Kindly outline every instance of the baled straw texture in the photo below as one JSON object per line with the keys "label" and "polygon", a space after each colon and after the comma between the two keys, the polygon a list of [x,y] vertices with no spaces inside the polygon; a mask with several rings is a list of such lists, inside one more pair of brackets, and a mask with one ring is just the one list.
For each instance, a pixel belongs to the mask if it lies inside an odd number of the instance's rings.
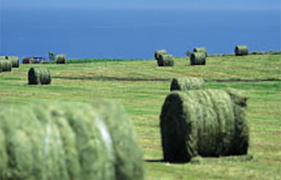
{"label": "baled straw texture", "polygon": [[14,105],[1,105],[0,116],[0,168],[0,180],[7,180],[14,179],[31,180],[89,180],[93,179],[108,180],[116,180],[120,179],[129,180],[134,179],[139,180],[143,179],[143,169],[142,154],[134,135],[130,122],[122,108],[116,104],[102,101],[93,105],[78,103],[62,103],[40,104],[35,105],[31,104],[22,106]]}
{"label": "baled straw texture", "polygon": [[189,162],[194,157],[198,155],[203,157],[212,156],[242,155],[247,154],[249,134],[245,116],[246,98],[238,94],[234,91],[229,92],[222,90],[197,90],[195,91],[175,91],[168,95],[164,103],[160,117],[161,121],[160,122],[164,160],[171,162]]}
{"label": "baled straw texture", "polygon": [[12,71],[12,63],[8,60],[0,60],[0,72]]}
{"label": "baled straw texture", "polygon": [[8,58],[8,56],[0,56],[0,60],[7,60]]}
{"label": "baled straw texture", "polygon": [[11,61],[12,67],[13,68],[18,68],[19,66],[19,57],[17,56],[8,56],[8,60]]}
{"label": "baled straw texture", "polygon": [[159,50],[155,51],[154,56],[156,61],[157,60],[158,60],[160,55],[163,54],[167,54],[166,50],[162,49],[163,50]]}
{"label": "baled straw texture", "polygon": [[205,65],[206,63],[206,54],[203,52],[193,52],[190,57],[190,65]]}
{"label": "baled straw texture", "polygon": [[205,54],[207,58],[207,52],[206,48],[202,47],[196,47],[198,48],[194,48],[193,51],[194,52],[201,52],[205,53]]}
{"label": "baled straw texture", "polygon": [[160,54],[159,59],[157,61],[158,66],[174,66],[174,59],[172,55],[166,54]]}
{"label": "baled straw texture", "polygon": [[50,84],[51,82],[51,78],[50,71],[48,69],[44,68],[30,68],[29,72],[28,73],[28,84],[32,85],[43,84],[41,85],[46,84]]}
{"label": "baled straw texture", "polygon": [[55,59],[56,63],[59,64],[66,64],[66,55],[60,54],[62,55],[57,55]]}
{"label": "baled straw texture", "polygon": [[241,56],[248,55],[248,47],[245,45],[239,45],[235,47],[235,55],[237,56]]}
{"label": "baled straw texture", "polygon": [[204,80],[202,78],[188,77],[180,77],[178,78],[173,78],[171,83],[170,90],[173,91],[177,90],[182,91],[196,90],[200,89],[204,89]]}

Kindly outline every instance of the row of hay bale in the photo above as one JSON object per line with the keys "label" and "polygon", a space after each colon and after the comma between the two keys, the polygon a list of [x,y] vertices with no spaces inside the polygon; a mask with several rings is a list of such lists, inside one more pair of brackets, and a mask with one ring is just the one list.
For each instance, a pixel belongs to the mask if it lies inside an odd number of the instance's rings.
{"label": "row of hay bale", "polygon": [[170,88],[171,92],[165,99],[160,116],[160,126],[163,152],[164,160],[170,162],[188,162],[193,158],[197,156],[206,157],[215,157],[233,155],[243,155],[247,154],[249,142],[249,130],[245,116],[246,105],[247,97],[234,89],[216,90],[204,90],[204,80],[199,78],[185,78],[173,78]]}
{"label": "row of hay bale", "polygon": [[[154,56],[157,61],[157,65],[160,66],[174,66],[175,62],[173,56],[169,54],[167,54],[166,50],[162,50],[164,49],[155,51]],[[206,63],[207,54],[207,50],[204,48],[194,48],[194,52],[191,54],[190,59],[190,65],[205,65]]]}
{"label": "row of hay bale", "polygon": [[[43,68],[35,67],[37,68],[32,67],[28,72],[28,84],[33,85],[42,84],[42,85],[51,83],[51,76],[50,72],[47,68]],[[15,56],[0,56],[0,72],[12,71],[12,68],[18,68],[19,66],[19,57]]]}
{"label": "row of hay bale", "polygon": [[19,57],[17,56],[0,56],[0,72],[11,71],[12,71],[12,68],[18,68],[19,66]]}
{"label": "row of hay bale", "polygon": [[[281,51],[251,51],[253,52],[249,52],[244,55],[248,55],[246,54],[250,55],[280,55],[281,53]],[[213,54],[209,55],[210,57],[223,56],[234,56],[237,54]],[[237,46],[237,52],[239,48]],[[245,49],[244,52],[247,52]]]}
{"label": "row of hay bale", "polygon": [[167,53],[166,50],[162,50],[164,49],[155,51],[154,56],[157,61],[158,66],[174,66],[174,59],[172,55]]}
{"label": "row of hay bale", "polygon": [[[190,65],[205,65],[206,63],[207,56],[208,56],[206,48],[202,47],[196,47],[198,48],[194,48],[192,53],[190,55]],[[166,50],[162,49],[163,50],[159,50],[155,51],[154,56],[157,61],[158,66],[173,66],[174,64],[174,60],[172,56],[173,55],[168,55]],[[248,47],[245,45],[239,45],[235,47],[235,55],[237,56],[241,56],[248,55]]]}
{"label": "row of hay bale", "polygon": [[[22,59],[22,63],[25,64],[48,64],[49,62],[45,60],[41,60],[37,61],[35,57],[25,57]],[[56,55],[55,59],[55,63],[58,64],[66,64],[67,58],[66,60],[66,55],[60,54],[61,55]]]}
{"label": "row of hay bale", "polygon": [[107,180],[140,180],[144,179],[142,153],[131,123],[124,110],[120,105],[107,101],[100,101],[92,104],[76,103],[64,103],[60,102],[17,105],[0,104],[0,180],[7,180],[15,179],[19,180],[32,180],[90,180],[94,179]]}

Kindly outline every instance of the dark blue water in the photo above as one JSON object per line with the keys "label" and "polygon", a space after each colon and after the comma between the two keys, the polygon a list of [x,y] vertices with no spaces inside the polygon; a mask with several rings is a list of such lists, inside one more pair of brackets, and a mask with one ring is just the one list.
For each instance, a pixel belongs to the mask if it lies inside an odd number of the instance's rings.
{"label": "dark blue water", "polygon": [[158,10],[139,10],[135,11],[131,10],[76,10],[72,9],[58,10],[37,10],[31,9],[27,10],[9,10],[1,9],[1,24],[0,55],[35,56],[47,56],[48,50],[58,54],[67,54],[68,58],[123,58],[127,59],[138,58],[152,58],[154,50],[163,48],[175,56],[185,56],[185,50],[191,50],[197,46],[202,46],[206,47],[209,53],[232,53],[235,45],[240,44],[248,44],[250,51],[257,50],[280,50],[280,11],[208,11]]}

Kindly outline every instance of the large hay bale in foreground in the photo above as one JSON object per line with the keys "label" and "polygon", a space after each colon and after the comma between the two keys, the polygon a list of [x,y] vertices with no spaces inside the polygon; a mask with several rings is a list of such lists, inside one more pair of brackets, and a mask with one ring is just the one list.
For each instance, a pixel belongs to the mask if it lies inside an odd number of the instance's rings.
{"label": "large hay bale in foreground", "polygon": [[249,137],[248,128],[245,117],[246,97],[232,90],[227,91],[221,90],[198,90],[194,91],[175,91],[168,95],[162,108],[160,119],[163,152],[165,161],[174,162],[188,162],[194,157],[198,155],[203,157],[214,156],[240,155],[247,154]]}
{"label": "large hay bale in foreground", "polygon": [[66,64],[66,56],[62,54],[61,55],[57,55],[55,59],[56,63],[59,64]]}
{"label": "large hay bale in foreground", "polygon": [[248,47],[245,45],[239,45],[235,47],[235,55],[237,56],[241,56],[248,55]]}
{"label": "large hay bale in foreground", "polygon": [[6,60],[0,60],[0,72],[11,71],[12,71],[12,63],[10,61]]}
{"label": "large hay bale in foreground", "polygon": [[10,62],[11,60],[12,68],[18,68],[19,66],[19,57],[17,56],[9,56],[7,57]]}
{"label": "large hay bale in foreground", "polygon": [[51,78],[50,71],[48,69],[44,68],[36,68],[32,67],[32,69],[31,67],[28,73],[28,84],[32,85],[43,84],[41,85],[46,84],[50,84],[51,82]]}
{"label": "large hay bale in foreground", "polygon": [[166,50],[163,49],[161,50],[154,51],[156,52],[154,54],[155,60],[158,60],[161,54],[167,54]]}
{"label": "large hay bale in foreground", "polygon": [[180,77],[178,78],[173,78],[171,83],[170,90],[173,91],[177,90],[182,91],[196,90],[200,89],[204,89],[204,79],[200,78],[190,77]]}
{"label": "large hay bale in foreground", "polygon": [[157,61],[158,66],[174,66],[174,59],[172,55],[168,54],[160,54],[159,59]]}
{"label": "large hay bale in foreground", "polygon": [[198,48],[194,48],[193,51],[194,52],[201,52],[205,53],[205,54],[207,58],[207,52],[206,48],[202,47],[196,47]]}
{"label": "large hay bale in foreground", "polygon": [[26,57],[22,59],[22,63],[25,64],[34,64],[35,63],[35,59],[31,57]]}
{"label": "large hay bale in foreground", "polygon": [[54,103],[46,104],[8,105],[4,104],[0,106],[0,180],[7,180],[13,179],[38,180],[90,180],[94,179],[107,180],[129,180],[134,179],[139,180],[143,180],[143,170],[142,153],[135,136],[132,126],[123,109],[116,104],[102,101],[92,105],[80,103]]}
{"label": "large hay bale in foreground", "polygon": [[205,65],[206,63],[206,54],[203,52],[193,52],[190,57],[190,65]]}

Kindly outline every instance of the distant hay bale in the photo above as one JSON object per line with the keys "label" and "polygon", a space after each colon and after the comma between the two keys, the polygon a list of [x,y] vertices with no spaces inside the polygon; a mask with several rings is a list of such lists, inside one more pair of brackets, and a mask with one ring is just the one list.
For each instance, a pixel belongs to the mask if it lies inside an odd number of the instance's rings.
{"label": "distant hay bale", "polygon": [[189,162],[194,157],[198,155],[204,157],[236,155],[242,155],[247,154],[249,137],[249,131],[245,117],[246,97],[232,90],[197,90],[195,91],[174,91],[167,96],[162,108],[162,111],[160,117],[160,122],[164,160],[170,162]]}
{"label": "distant hay bale", "polygon": [[25,64],[34,64],[35,63],[35,59],[31,57],[26,57],[22,59],[22,63]]}
{"label": "distant hay bale", "polygon": [[40,63],[41,64],[49,64],[49,62],[45,60],[41,60]]}
{"label": "distant hay bale", "polygon": [[276,55],[280,55],[281,53],[281,51],[266,51],[265,54]]}
{"label": "distant hay bale", "polygon": [[265,53],[266,52],[258,51],[252,51],[254,52],[250,52],[247,54],[256,55],[264,55]]}
{"label": "distant hay bale", "polygon": [[19,57],[17,56],[8,56],[7,58],[10,62],[11,60],[12,68],[18,68],[19,66]]}
{"label": "distant hay bale", "polygon": [[193,52],[201,52],[205,53],[205,54],[207,58],[207,52],[206,48],[202,47],[197,47],[199,48],[195,48],[194,47]]}
{"label": "distant hay bale", "polygon": [[174,59],[172,55],[168,54],[160,54],[158,59],[157,62],[158,66],[174,66]]}
{"label": "distant hay bale", "polygon": [[56,63],[59,64],[66,64],[66,56],[62,54],[61,55],[57,55],[55,59]]}
{"label": "distant hay bale", "polygon": [[194,52],[191,54],[190,61],[190,65],[205,65],[206,63],[206,54],[203,52]]}
{"label": "distant hay bale", "polygon": [[248,55],[248,47],[245,45],[239,45],[235,47],[235,55],[237,56],[241,56]]}
{"label": "distant hay bale", "polygon": [[160,54],[167,54],[166,50],[162,49],[163,50],[159,50],[155,51],[154,56],[156,61],[157,59],[158,61]]}
{"label": "distant hay bale", "polygon": [[200,89],[204,89],[204,80],[202,78],[188,77],[180,77],[178,78],[173,78],[171,83],[170,90],[173,91],[177,90],[182,91],[196,90]]}
{"label": "distant hay bale", "polygon": [[12,179],[57,180],[91,180],[95,179],[106,180],[129,180],[133,179],[140,180],[144,179],[143,168],[142,153],[131,124],[123,108],[117,104],[104,101],[91,104],[77,103],[58,103],[60,102],[18,105],[12,105],[0,104],[0,177],[4,180]]}
{"label": "distant hay bale", "polygon": [[8,60],[0,60],[0,72],[12,71],[12,63]]}
{"label": "distant hay bale", "polygon": [[28,84],[33,85],[42,84],[42,85],[46,84],[50,84],[51,82],[51,78],[50,71],[48,69],[44,68],[30,68],[29,72],[28,73]]}

